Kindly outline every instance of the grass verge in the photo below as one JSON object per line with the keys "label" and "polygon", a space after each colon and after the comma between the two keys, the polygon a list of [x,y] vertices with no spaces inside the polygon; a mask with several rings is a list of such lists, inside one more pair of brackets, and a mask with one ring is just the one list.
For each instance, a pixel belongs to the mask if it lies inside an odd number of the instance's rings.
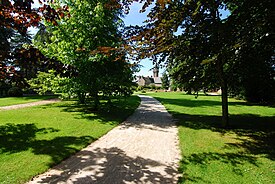
{"label": "grass verge", "polygon": [[112,108],[105,106],[95,113],[86,105],[79,105],[73,101],[67,101],[54,104],[33,107],[15,110],[4,111],[0,111],[0,183],[14,184],[23,183],[31,179],[32,177],[45,171],[86,146],[106,133],[133,113],[139,104],[139,99],[136,95],[124,100],[114,100]]}
{"label": "grass verge", "polygon": [[57,98],[57,96],[47,95],[44,96],[38,95],[34,96],[30,96],[20,97],[0,97],[0,107],[12,105],[28,103],[33,102],[44,100],[48,99]]}
{"label": "grass verge", "polygon": [[208,183],[221,184],[258,183],[271,184],[275,183],[275,108],[264,106],[250,105],[243,101],[229,99],[230,125],[228,129],[221,128],[221,101],[219,96],[199,96],[197,100],[193,95],[187,95],[178,93],[161,93],[147,94],[157,98],[178,121],[180,145],[182,156],[180,163],[180,171],[183,175],[178,183]]}

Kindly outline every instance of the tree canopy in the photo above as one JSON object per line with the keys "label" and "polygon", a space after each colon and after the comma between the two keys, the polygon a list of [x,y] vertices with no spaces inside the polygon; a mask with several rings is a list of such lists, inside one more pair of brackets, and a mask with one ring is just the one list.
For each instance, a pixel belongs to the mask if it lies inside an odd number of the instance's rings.
{"label": "tree canopy", "polygon": [[58,9],[65,4],[68,8],[68,12],[56,22],[57,26],[53,23],[46,23],[46,29],[49,39],[43,40],[44,44],[36,44],[42,52],[49,57],[53,57],[67,65],[73,66],[76,70],[76,74],[71,81],[74,91],[78,95],[80,102],[85,102],[85,97],[89,94],[94,100],[96,108],[99,102],[98,97],[99,93],[103,93],[104,96],[111,96],[115,94],[129,94],[132,83],[132,74],[129,63],[125,59],[125,53],[121,52],[119,49],[123,43],[122,36],[120,30],[123,25],[121,18],[121,11],[120,7],[115,5],[116,1],[112,2],[105,0],[98,0],[96,1],[58,1],[51,6]]}
{"label": "tree canopy", "polygon": [[[3,0],[0,4],[0,28],[2,45],[7,43],[7,47],[1,47],[1,79],[11,75],[9,71],[14,71],[14,68],[7,68],[7,63],[3,62],[12,46],[8,42],[13,30],[22,35],[26,35],[27,28],[31,26],[38,26],[42,19],[46,27],[40,32],[42,37],[35,44],[41,51],[49,57],[60,61],[65,65],[75,68],[75,73],[71,76],[75,91],[81,98],[91,93],[96,103],[99,92],[111,95],[115,91],[123,91],[130,86],[131,74],[129,63],[125,62],[126,53],[136,54],[138,59],[155,55],[162,59],[157,62],[166,62],[170,76],[175,83],[180,84],[187,90],[222,88],[222,99],[223,119],[224,125],[228,124],[228,109],[227,98],[228,94],[235,96],[242,96],[252,102],[269,102],[274,100],[275,96],[274,68],[275,64],[274,47],[274,3],[270,0],[257,1],[253,0],[213,0],[209,1],[203,0],[187,1],[177,0],[110,0],[83,1],[77,0],[42,1],[40,9],[31,8],[32,0],[21,0],[13,1]],[[122,33],[123,24],[120,17],[127,11],[133,2],[143,3],[142,12],[152,4],[145,26],[137,26],[128,28],[126,32]],[[127,46],[123,38],[127,38],[132,47]],[[224,11],[228,12],[227,16],[222,15]]]}
{"label": "tree canopy", "polygon": [[[162,61],[166,61],[171,75],[174,80],[183,84],[185,88],[191,88],[196,91],[205,88],[214,88],[221,87],[222,91],[222,96],[223,124],[228,126],[228,107],[227,100],[228,92],[233,95],[237,95],[243,93],[247,100],[259,102],[274,100],[274,41],[274,18],[271,12],[274,10],[274,4],[271,0],[257,1],[240,0],[242,1],[229,0],[219,1],[215,0],[209,1],[202,0],[190,1],[156,1],[148,16],[148,20],[146,25],[137,29],[129,31],[129,40],[133,43],[137,43],[137,49],[140,53],[141,57],[155,55],[159,55],[163,57]],[[229,11],[227,18],[221,15],[224,11]],[[152,1],[145,1],[145,7],[154,2]]]}

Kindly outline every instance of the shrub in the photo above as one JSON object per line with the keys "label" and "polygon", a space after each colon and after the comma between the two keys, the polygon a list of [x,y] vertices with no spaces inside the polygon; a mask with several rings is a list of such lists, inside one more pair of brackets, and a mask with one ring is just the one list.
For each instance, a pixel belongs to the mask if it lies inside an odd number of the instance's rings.
{"label": "shrub", "polygon": [[150,87],[153,91],[154,90],[156,89],[156,86],[153,84],[151,84]]}
{"label": "shrub", "polygon": [[136,91],[141,91],[145,88],[142,86],[138,86],[136,89]]}
{"label": "shrub", "polygon": [[8,90],[8,95],[12,97],[19,97],[23,96],[23,92],[21,88],[17,87],[13,87]]}

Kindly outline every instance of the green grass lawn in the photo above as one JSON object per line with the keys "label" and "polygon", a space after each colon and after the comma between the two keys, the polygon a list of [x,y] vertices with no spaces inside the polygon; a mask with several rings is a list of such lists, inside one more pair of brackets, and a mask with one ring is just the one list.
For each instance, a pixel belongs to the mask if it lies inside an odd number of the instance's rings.
{"label": "green grass lawn", "polygon": [[197,100],[193,95],[187,95],[177,92],[175,93],[159,93],[147,94],[157,98],[178,121],[179,131],[180,146],[182,157],[180,164],[180,170],[182,177],[178,183],[190,183],[239,184],[275,184],[275,107],[251,105],[243,101],[229,99],[230,122],[231,124],[228,129],[221,128],[221,104],[219,96],[199,96]]}
{"label": "green grass lawn", "polygon": [[82,105],[78,105],[73,101],[67,101],[54,104],[33,107],[6,111],[0,111],[0,183],[14,184],[26,182],[34,176],[45,171],[50,167],[58,163],[84,147],[106,133],[128,117],[136,108],[139,104],[139,97],[133,96],[126,100],[116,100],[111,108],[107,108],[107,106],[103,106],[100,110],[95,113],[89,106]]}
{"label": "green grass lawn", "polygon": [[49,95],[43,96],[38,95],[34,96],[18,97],[0,97],[0,107],[5,106],[20,104],[28,103],[30,102],[34,102],[47,99],[56,98],[57,98],[57,96],[53,96]]}

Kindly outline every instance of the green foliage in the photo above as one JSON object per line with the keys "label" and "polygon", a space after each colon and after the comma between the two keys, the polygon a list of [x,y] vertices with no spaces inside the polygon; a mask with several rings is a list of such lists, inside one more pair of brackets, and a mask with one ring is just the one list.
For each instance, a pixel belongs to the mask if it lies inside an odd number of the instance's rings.
{"label": "green foliage", "polygon": [[271,102],[275,100],[274,90],[275,92],[275,82],[274,78],[275,74],[274,66],[275,62],[274,57],[274,43],[272,37],[274,33],[273,27],[275,26],[272,15],[268,12],[272,12],[272,4],[274,4],[271,0],[257,1],[248,1],[244,0],[242,1],[230,1],[228,5],[233,6],[230,21],[234,29],[235,45],[234,65],[231,66],[233,75],[230,78],[230,92],[236,96],[243,95],[246,100],[253,102]]}
{"label": "green foliage", "polygon": [[[167,61],[171,78],[189,88],[188,91],[194,90],[195,91],[219,88],[220,86],[222,93],[222,113],[224,126],[228,126],[228,91],[237,95],[242,91],[247,100],[256,102],[265,101],[273,101],[275,88],[274,81],[275,73],[273,67],[275,66],[274,53],[274,26],[274,21],[271,13],[274,8],[272,0],[257,1],[245,0],[237,1],[233,0],[225,1],[207,1],[199,0],[197,1],[160,1],[150,10],[148,24],[137,30],[134,33],[138,32],[135,38],[139,48],[142,52],[141,56],[161,55],[160,61]],[[227,18],[222,16],[222,11],[229,9],[228,7],[231,11]],[[153,1],[146,0],[145,7]],[[251,81],[257,81],[255,84]]]}
{"label": "green foliage", "polygon": [[55,77],[56,76],[52,73],[38,72],[37,78],[34,78],[28,81],[28,83],[33,90],[39,94],[44,94],[48,92],[53,92],[53,90],[51,86],[51,84]]}
{"label": "green foliage", "polygon": [[[274,43],[271,38],[274,24],[270,15],[272,0],[258,1],[253,1],[243,0],[241,1],[224,1],[224,5],[221,1],[204,3],[199,0],[197,4],[190,2],[178,3],[171,3],[165,10],[167,14],[178,11],[178,15],[182,11],[185,17],[181,20],[174,16],[171,20],[183,21],[177,25],[184,25],[187,29],[182,34],[173,38],[173,53],[170,58],[170,72],[172,77],[176,80],[191,87],[195,90],[199,90],[203,88],[214,89],[224,84],[228,85],[230,92],[236,96],[243,95],[246,100],[255,102],[274,101],[274,79],[275,73],[273,68],[274,64]],[[222,17],[218,14],[228,7],[231,11],[227,18]],[[189,12],[183,11],[182,6],[188,7]],[[184,22],[185,18],[190,21]]]}
{"label": "green foliage", "polygon": [[54,70],[50,70],[47,72],[38,72],[37,78],[34,78],[28,81],[28,83],[32,89],[38,93],[38,94],[43,95],[47,93],[59,93],[64,94],[68,93],[68,84],[73,83],[69,78],[64,77],[60,77],[60,74],[55,74],[55,72]]}
{"label": "green foliage", "polygon": [[[6,92],[8,88],[7,87],[12,85],[15,83],[16,85],[21,87],[23,83],[24,79],[20,71],[19,70],[21,69],[17,67],[17,65],[15,57],[16,51],[24,46],[24,44],[29,44],[31,41],[31,37],[29,33],[21,34],[13,29],[0,26],[0,79],[0,95]],[[3,87],[1,90],[1,86],[6,86],[3,90]]]}
{"label": "green foliage", "polygon": [[162,83],[162,88],[166,90],[169,88],[170,84],[170,82],[168,76],[166,72],[165,71],[162,75],[162,79],[161,77]]}
{"label": "green foliage", "polygon": [[8,91],[8,96],[13,97],[19,97],[23,96],[23,92],[21,88],[17,87],[11,87]]}
{"label": "green foliage", "polygon": [[[96,108],[99,104],[99,93],[103,93],[105,97],[119,95],[129,96],[132,91],[132,72],[129,63],[125,61],[125,53],[121,53],[117,50],[123,42],[119,29],[123,24],[120,18],[121,12],[120,8],[111,6],[109,1],[105,0],[97,0],[95,1],[76,1],[73,3],[70,1],[57,1],[54,5],[55,10],[66,4],[69,8],[69,15],[66,15],[57,22],[58,26],[51,24],[46,24],[46,28],[47,34],[41,34],[45,36],[37,37],[37,45],[47,56],[56,58],[66,64],[74,67],[76,71],[76,75],[71,75],[71,86],[66,89],[73,89],[72,93],[77,94],[80,102],[84,103],[87,96],[92,96]],[[119,3],[115,1],[110,3]]]}
{"label": "green foliage", "polygon": [[156,88],[155,84],[150,84],[150,88],[151,90],[155,90]]}
{"label": "green foliage", "polygon": [[[180,91],[184,90],[183,85],[175,80],[172,79],[171,82],[170,86],[171,90],[171,91],[175,91],[180,90]],[[188,89],[190,88],[185,88],[186,91],[190,90]]]}
{"label": "green foliage", "polygon": [[136,90],[139,91],[141,91],[145,88],[142,86],[138,86]]}
{"label": "green foliage", "polygon": [[4,27],[0,26],[0,44],[1,42],[0,47],[0,61],[1,63],[5,60],[9,53],[11,48],[11,46],[9,42],[9,39],[11,39],[13,32],[11,29],[8,29]]}

